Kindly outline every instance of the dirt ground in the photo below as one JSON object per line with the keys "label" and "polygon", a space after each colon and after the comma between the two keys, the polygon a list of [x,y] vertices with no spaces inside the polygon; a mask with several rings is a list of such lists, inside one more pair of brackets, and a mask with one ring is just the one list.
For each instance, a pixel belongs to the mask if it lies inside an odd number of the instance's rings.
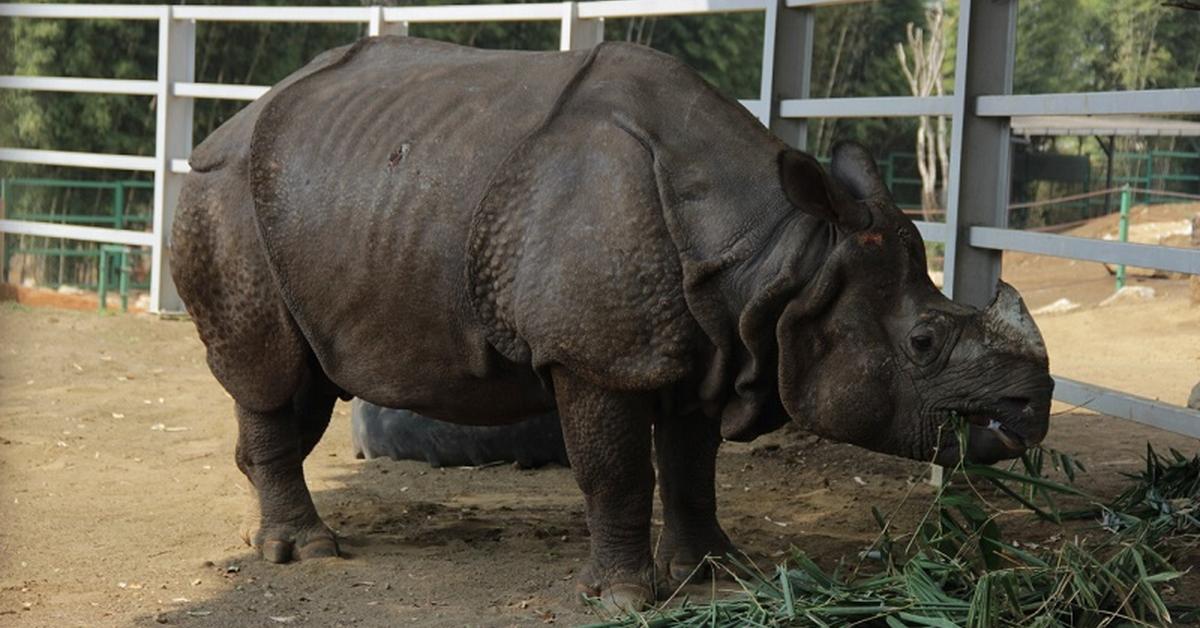
{"label": "dirt ground", "polygon": [[[475,469],[431,469],[423,463],[355,460],[351,455],[347,404],[338,405],[331,429],[305,466],[319,511],[342,536],[349,557],[278,566],[257,561],[238,536],[249,496],[233,463],[234,427],[231,401],[210,376],[191,322],[136,315],[102,315],[2,303],[0,318],[0,626],[324,626],[575,625],[597,619],[572,596],[574,575],[586,558],[588,542],[580,497],[566,468],[520,471],[504,465]],[[912,519],[929,500],[924,466],[787,431],[722,450],[718,481],[721,518],[734,540],[755,557],[780,560],[791,545],[803,549],[827,567],[861,550],[878,532],[869,507],[892,511],[912,489],[899,519]],[[1200,307],[1189,306],[1183,281],[1173,279],[1132,280],[1157,289],[1153,301],[1098,307],[1113,281],[1101,265],[1011,256],[1004,272],[1035,308],[1065,297],[1082,305],[1073,312],[1039,315],[1056,372],[1181,404],[1200,375]],[[1115,496],[1124,473],[1137,470],[1147,441],[1162,450],[1198,451],[1197,441],[1123,421],[1057,407],[1048,444],[1078,456],[1090,469],[1080,484],[1104,496]],[[1015,514],[1003,526],[1022,540],[1043,541],[1056,531]],[[1200,588],[1200,579],[1192,575],[1182,588]]]}
{"label": "dirt ground", "polygon": [[[1019,290],[1045,334],[1053,373],[1125,391],[1177,405],[1185,405],[1191,388],[1200,380],[1200,307],[1189,304],[1189,280],[1181,275],[1156,273],[1147,269],[1128,268],[1127,287],[1152,289],[1154,297],[1145,301],[1132,299],[1106,306],[1100,304],[1113,295],[1115,287],[1114,267],[1098,263],[1015,253],[1005,254],[1003,276]],[[1200,210],[1200,203],[1137,206],[1131,210],[1130,240],[1138,243],[1188,246],[1188,236],[1178,234]],[[1117,217],[1111,214],[1069,231],[1065,235],[1111,239],[1117,232]],[[1042,308],[1064,298],[1079,307],[1064,313],[1037,313]]]}

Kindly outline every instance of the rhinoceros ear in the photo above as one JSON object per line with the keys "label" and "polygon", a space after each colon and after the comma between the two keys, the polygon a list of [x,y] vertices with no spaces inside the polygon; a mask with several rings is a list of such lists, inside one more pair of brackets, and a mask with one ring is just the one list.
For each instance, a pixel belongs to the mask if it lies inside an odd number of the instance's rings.
{"label": "rhinoceros ear", "polygon": [[867,222],[865,211],[842,193],[837,184],[815,158],[803,152],[789,149],[782,152],[779,159],[781,184],[784,192],[791,204],[800,210],[847,229],[858,229]]}
{"label": "rhinoceros ear", "polygon": [[831,170],[834,177],[856,200],[888,199],[890,195],[885,183],[870,152],[863,145],[850,141],[836,143],[832,150]]}

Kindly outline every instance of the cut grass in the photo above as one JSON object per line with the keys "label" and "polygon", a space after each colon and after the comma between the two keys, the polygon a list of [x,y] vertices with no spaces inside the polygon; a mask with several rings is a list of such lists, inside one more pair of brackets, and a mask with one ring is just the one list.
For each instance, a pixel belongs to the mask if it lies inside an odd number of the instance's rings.
{"label": "cut grass", "polygon": [[[1152,626],[1200,620],[1200,608],[1169,604],[1164,597],[1183,574],[1172,565],[1172,558],[1200,543],[1200,454],[1190,459],[1173,450],[1164,457],[1147,446],[1145,472],[1128,476],[1131,486],[1107,504],[1069,485],[1084,467],[1067,455],[1048,449],[1034,449],[1007,469],[960,463],[911,532],[896,535],[891,518],[872,508],[882,532],[852,565],[844,561],[829,573],[799,550],[793,549],[789,561],[765,572],[745,559],[732,556],[710,560],[712,567],[731,577],[740,592],[734,596],[701,604],[686,600],[677,605],[613,619],[595,627],[670,626],[875,626],[900,627],[1087,626]],[[1058,540],[1056,548],[1006,541],[997,518],[1002,511],[979,491],[988,486],[1043,520],[1058,523],[1070,518],[1095,520],[1094,534]],[[1067,512],[1058,507],[1055,497],[1086,498],[1093,506]],[[1047,478],[1048,465],[1066,477],[1066,484]]]}

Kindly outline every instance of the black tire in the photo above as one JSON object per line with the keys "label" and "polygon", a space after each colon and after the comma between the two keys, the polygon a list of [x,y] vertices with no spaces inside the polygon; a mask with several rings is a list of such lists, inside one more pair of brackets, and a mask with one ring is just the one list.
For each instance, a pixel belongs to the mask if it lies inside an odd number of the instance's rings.
{"label": "black tire", "polygon": [[389,457],[394,459],[424,461],[434,467],[451,466],[477,466],[499,462],[513,462],[522,468],[535,468],[551,463],[569,466],[558,415],[551,413],[535,416],[515,424],[500,426],[472,426],[455,424],[428,418],[408,410],[385,408],[355,398],[352,405],[352,438],[355,457],[361,458]]}

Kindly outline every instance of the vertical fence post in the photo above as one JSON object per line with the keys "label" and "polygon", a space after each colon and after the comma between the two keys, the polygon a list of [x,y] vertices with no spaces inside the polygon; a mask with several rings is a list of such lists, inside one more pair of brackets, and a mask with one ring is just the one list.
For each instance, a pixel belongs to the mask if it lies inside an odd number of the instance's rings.
{"label": "vertical fence post", "polygon": [[952,299],[976,306],[983,306],[991,300],[1001,269],[1001,252],[969,247],[969,231],[972,226],[1006,227],[1010,186],[1010,122],[1007,117],[988,118],[975,115],[974,104],[979,95],[1011,94],[1015,52],[1017,0],[961,0],[956,54],[949,184],[947,198],[945,269],[945,290]]}
{"label": "vertical fence post", "polygon": [[[1148,191],[1155,189],[1154,186],[1154,163],[1155,151],[1151,150],[1147,156],[1147,170],[1145,180],[1144,189]],[[1152,193],[1146,192],[1144,202],[1147,204],[1152,204]]]}
{"label": "vertical fence post", "polygon": [[128,287],[129,277],[132,271],[130,265],[131,261],[130,250],[128,246],[122,246],[118,254],[119,266],[119,290],[121,309],[123,313],[128,311]]}
{"label": "vertical fence post", "polygon": [[[961,0],[956,53],[949,183],[947,192],[944,290],[949,297],[971,305],[982,306],[991,301],[1001,270],[1001,252],[969,247],[969,229],[973,226],[1003,227],[1007,225],[1007,208],[1010,189],[1010,121],[1006,118],[985,118],[974,115],[974,103],[979,95],[1011,94],[1015,54],[1017,0]],[[944,480],[944,470],[935,464],[930,481],[940,485]]]}
{"label": "vertical fence post", "polygon": [[371,7],[370,19],[368,25],[368,36],[394,35],[401,36],[408,36],[409,26],[407,22],[388,22],[384,21],[384,10],[383,6],[378,5]]}
{"label": "vertical fence post", "polygon": [[125,199],[125,188],[123,182],[119,181],[114,183],[113,194],[113,218],[114,228],[123,229],[125,223],[124,219]]}
{"label": "vertical fence post", "polygon": [[[1120,202],[1119,231],[1119,240],[1126,243],[1128,239],[1129,215],[1131,203],[1131,190],[1130,185],[1126,184],[1122,186]],[[1117,266],[1116,277],[1116,290],[1120,290],[1125,286],[1126,280],[1126,267],[1124,263]]]}
{"label": "vertical fence post", "polygon": [[761,97],[769,111],[769,127],[778,137],[791,146],[800,150],[807,150],[808,120],[782,118],[779,114],[781,100],[789,99],[807,99],[810,94],[814,32],[814,16],[812,8],[788,8],[785,0],[777,0],[767,4],[767,29],[764,36],[763,83]]}
{"label": "vertical fence post", "polygon": [[[9,261],[8,252],[6,246],[8,234],[0,231],[0,284],[8,281],[8,269]],[[0,220],[5,219],[9,203],[9,186],[7,178],[0,178]]]}
{"label": "vertical fence post", "polygon": [[106,311],[109,265],[109,258],[107,249],[103,244],[99,247],[98,270],[97,285],[98,307],[99,311]]}
{"label": "vertical fence post", "polygon": [[560,34],[560,50],[588,50],[602,42],[604,35],[604,22],[603,18],[587,19],[581,19],[578,14],[578,4],[574,2],[562,2],[563,10]]}
{"label": "vertical fence post", "polygon": [[159,19],[158,88],[156,96],[156,157],[153,226],[155,237],[155,245],[152,250],[150,298],[150,310],[157,313],[181,312],[183,306],[170,275],[169,262],[170,235],[183,175],[171,172],[171,160],[187,158],[192,146],[193,100],[173,95],[174,82],[190,82],[194,80],[195,21],[179,20],[173,18],[173,7],[164,5]]}

